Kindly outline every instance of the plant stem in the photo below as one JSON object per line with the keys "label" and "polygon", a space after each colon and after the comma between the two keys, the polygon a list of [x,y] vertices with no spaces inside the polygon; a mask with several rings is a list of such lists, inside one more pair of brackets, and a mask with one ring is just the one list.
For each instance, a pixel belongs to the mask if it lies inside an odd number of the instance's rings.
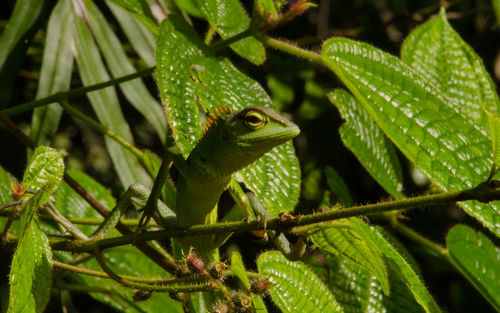
{"label": "plant stem", "polygon": [[87,86],[78,88],[71,90],[63,92],[58,92],[47,97],[39,99],[29,102],[12,107],[1,111],[0,112],[6,115],[11,115],[18,114],[24,112],[29,111],[37,107],[47,105],[51,103],[58,102],[63,99],[68,99],[75,98],[90,92],[93,91],[120,84],[131,80],[149,75],[153,73],[156,67],[152,67],[147,69],[131,74],[116,78],[108,81]]}
{"label": "plant stem", "polygon": [[[152,189],[145,206],[143,209],[143,215],[139,222],[140,227],[149,223],[150,218],[155,216],[158,211],[158,202],[161,194],[162,188],[168,176],[169,171],[171,163],[172,163],[167,153],[162,159],[162,162],[160,168],[156,177],[154,181]],[[155,219],[158,224],[159,221]]]}
{"label": "plant stem", "polygon": [[335,209],[324,212],[295,217],[287,214],[282,215],[267,221],[235,222],[231,222],[203,225],[195,225],[187,227],[175,227],[163,230],[145,232],[138,234],[97,240],[81,241],[60,241],[52,244],[53,250],[59,250],[77,252],[91,252],[97,249],[104,249],[133,243],[136,244],[143,241],[156,240],[169,238],[220,233],[247,232],[255,230],[276,230],[282,232],[290,232],[295,227],[330,221],[355,216],[376,214],[389,211],[406,210],[419,207],[432,206],[440,206],[454,203],[458,201],[473,200],[490,201],[500,199],[500,190],[490,188],[486,185],[481,185],[473,189],[462,191],[449,192],[381,203],[341,209]]}
{"label": "plant stem", "polygon": [[162,286],[146,284],[144,283],[131,281],[117,274],[107,265],[105,260],[101,252],[97,252],[95,256],[97,261],[105,273],[109,275],[109,277],[121,284],[127,287],[144,290],[160,292],[188,292],[209,291],[213,291],[216,289],[211,284],[205,283],[192,284],[166,285]]}
{"label": "plant stem", "polygon": [[211,51],[217,52],[225,48],[235,42],[247,37],[254,35],[255,31],[251,28],[249,28],[244,31],[229,38],[218,42],[209,47],[213,50]]}
{"label": "plant stem", "polygon": [[139,149],[116,133],[107,128],[90,117],[80,112],[74,108],[64,99],[59,101],[59,104],[63,107],[64,111],[72,116],[81,120],[88,124],[100,132],[104,135],[109,137],[125,148],[131,152],[137,157],[144,163],[144,152]]}
{"label": "plant stem", "polygon": [[[160,279],[156,277],[140,277],[125,275],[119,275],[127,280],[149,284],[164,285],[184,283],[198,283],[206,281],[210,278],[205,275],[198,275],[179,278]],[[85,275],[103,278],[108,279],[112,279],[107,273],[103,272],[80,267],[65,263],[54,260],[53,263],[54,266],[68,271]]]}
{"label": "plant stem", "polygon": [[290,42],[280,41],[282,40],[275,39],[265,35],[260,35],[259,39],[262,43],[270,47],[287,53],[310,61],[320,65],[324,65],[323,59],[320,54],[301,48]]}
{"label": "plant stem", "polygon": [[391,221],[391,226],[396,230],[411,240],[419,244],[425,248],[425,249],[434,254],[447,260],[448,260],[449,256],[447,249],[436,243],[423,236],[417,232],[405,225],[401,223],[394,217]]}

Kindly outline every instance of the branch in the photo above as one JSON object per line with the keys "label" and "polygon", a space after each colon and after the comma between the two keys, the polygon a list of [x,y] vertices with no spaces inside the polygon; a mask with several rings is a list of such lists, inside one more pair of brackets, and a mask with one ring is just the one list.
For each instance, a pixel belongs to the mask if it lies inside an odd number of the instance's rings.
{"label": "branch", "polygon": [[112,86],[141,77],[149,75],[153,73],[156,67],[152,67],[147,69],[131,74],[120,77],[104,82],[95,84],[63,92],[58,92],[47,97],[36,100],[19,105],[0,111],[2,113],[6,115],[11,115],[18,114],[24,112],[29,111],[37,107],[47,105],[51,103],[58,102],[61,100],[75,98],[90,92]]}
{"label": "branch", "polygon": [[500,191],[495,188],[494,184],[482,184],[477,187],[469,190],[462,191],[448,192],[393,201],[340,209],[333,209],[323,212],[300,216],[294,216],[287,214],[282,214],[275,218],[265,221],[237,222],[229,222],[206,225],[197,225],[186,227],[178,227],[162,230],[145,232],[138,234],[88,241],[61,241],[51,244],[54,250],[78,252],[92,252],[96,249],[103,249],[151,240],[163,240],[169,238],[202,235],[218,233],[235,233],[248,232],[256,230],[273,230],[281,232],[289,232],[295,227],[336,220],[356,216],[377,214],[390,211],[407,210],[415,208],[433,206],[441,206],[455,203],[459,201],[476,200],[486,202],[500,199]]}

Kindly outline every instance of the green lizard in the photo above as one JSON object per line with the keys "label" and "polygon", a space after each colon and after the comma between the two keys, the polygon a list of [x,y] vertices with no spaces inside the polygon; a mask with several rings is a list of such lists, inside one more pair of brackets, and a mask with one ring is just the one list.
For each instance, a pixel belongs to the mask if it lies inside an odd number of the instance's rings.
{"label": "green lizard", "polygon": [[[220,108],[216,109],[215,117],[210,117],[205,129],[204,134],[186,160],[179,155],[173,155],[173,161],[180,174],[176,183],[177,191],[177,196],[175,212],[179,226],[188,226],[198,224],[209,224],[217,222],[217,204],[221,195],[231,182],[231,176],[237,171],[249,165],[276,146],[294,138],[299,134],[298,126],[284,118],[272,109],[252,106],[231,114],[228,109]],[[222,243],[214,236],[207,236],[203,237],[186,237],[179,241],[186,247],[192,246],[202,254],[209,258],[210,253]]]}

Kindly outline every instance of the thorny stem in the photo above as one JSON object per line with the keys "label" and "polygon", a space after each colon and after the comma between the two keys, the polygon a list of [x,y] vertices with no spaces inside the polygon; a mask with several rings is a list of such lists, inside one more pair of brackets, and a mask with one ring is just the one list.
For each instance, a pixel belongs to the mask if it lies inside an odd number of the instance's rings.
{"label": "thorny stem", "polygon": [[78,97],[90,92],[93,91],[120,84],[124,82],[149,75],[153,73],[156,67],[152,67],[147,69],[104,82],[79,88],[78,88],[63,92],[58,92],[47,97],[36,100],[19,105],[0,111],[2,113],[6,115],[11,115],[18,114],[24,112],[29,111],[37,107],[47,105],[51,103],[58,102],[64,99],[69,99]]}
{"label": "thorny stem", "polygon": [[[174,258],[163,251],[161,252],[149,245],[141,242],[136,243],[137,248],[168,272],[175,275],[181,273],[181,268],[174,262]],[[65,182],[99,213],[105,217],[109,214],[109,210],[95,198],[80,184],[65,172],[63,178]],[[0,113],[0,121],[24,144],[33,150],[35,150],[37,146],[31,139],[20,130],[8,116],[1,112]],[[118,222],[116,226],[117,230],[124,235],[132,236],[133,232],[127,227],[120,222]]]}
{"label": "thorny stem", "polygon": [[[124,279],[136,282],[140,282],[146,284],[164,285],[168,285],[184,283],[198,283],[207,281],[209,277],[205,275],[196,275],[187,277],[162,279],[157,277],[140,277],[125,275],[119,275]],[[54,260],[53,265],[58,268],[77,273],[85,275],[103,278],[108,279],[113,279],[107,273],[103,272],[80,267]]]}
{"label": "thorny stem", "polygon": [[341,209],[335,209],[313,214],[300,216],[282,215],[267,221],[235,222],[230,222],[206,225],[196,225],[188,227],[177,227],[163,230],[143,232],[134,236],[126,235],[119,237],[85,241],[61,241],[52,243],[52,249],[76,252],[91,252],[97,249],[103,249],[145,241],[170,238],[219,233],[247,232],[255,230],[273,230],[283,232],[290,232],[295,227],[336,220],[343,218],[365,215],[370,215],[384,212],[402,210],[430,206],[439,206],[453,204],[458,201],[475,200],[486,202],[500,199],[500,190],[492,188],[488,185],[483,184],[473,189],[462,191],[449,192],[406,199]]}
{"label": "thorny stem", "polygon": [[106,274],[108,274],[110,278],[127,287],[144,290],[159,292],[188,292],[209,291],[213,291],[216,289],[211,284],[207,283],[203,283],[184,285],[183,284],[177,285],[167,285],[161,286],[132,281],[126,278],[115,273],[107,264],[103,256],[101,250],[95,253],[96,259],[100,266]]}

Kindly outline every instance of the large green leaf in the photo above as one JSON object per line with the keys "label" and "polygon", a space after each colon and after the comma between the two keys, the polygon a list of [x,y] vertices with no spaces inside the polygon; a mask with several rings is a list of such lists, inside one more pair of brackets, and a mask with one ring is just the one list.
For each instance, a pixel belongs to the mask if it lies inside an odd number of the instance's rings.
{"label": "large green leaf", "polygon": [[9,277],[10,285],[10,291],[8,313],[39,313],[43,312],[50,298],[50,288],[52,277],[52,255],[48,239],[44,233],[39,229],[36,220],[36,210],[47,201],[51,193],[50,189],[43,187],[25,202],[21,216],[21,232],[19,241],[13,258]]}
{"label": "large green leaf", "polygon": [[[122,45],[103,15],[92,1],[85,0],[87,19],[94,36],[113,76],[118,77],[134,73],[136,70],[127,56]],[[149,121],[164,144],[166,140],[167,130],[167,122],[161,106],[153,97],[140,78],[120,84],[119,86],[125,96],[136,109]]]}
{"label": "large green leaf", "polygon": [[464,225],[458,225],[451,229],[447,236],[446,242],[452,262],[472,284],[497,311],[500,311],[500,248],[495,246],[486,236]]}
{"label": "large green leaf", "polygon": [[453,108],[463,116],[472,120],[476,123],[477,127],[487,134],[487,123],[483,108],[495,113],[500,112],[500,101],[495,90],[495,87],[485,68],[481,59],[465,41],[455,31],[448,22],[443,8],[438,17],[416,28],[405,40],[401,52],[401,59],[422,75],[424,79],[438,89],[448,97],[447,105]]}
{"label": "large green leaf", "polygon": [[[54,9],[50,17],[48,25],[42,64],[36,98],[38,99],[49,96],[59,91],[65,91],[69,89],[73,65],[72,40],[72,33],[71,29],[73,22],[73,17],[71,3],[69,0],[60,0]],[[58,127],[62,109],[57,102],[35,109],[32,116],[32,122],[30,132],[30,136],[34,142],[40,145],[44,145],[50,143]]]}
{"label": "large green leaf", "polygon": [[416,272],[402,254],[400,254],[395,246],[389,241],[378,231],[372,226],[370,230],[365,233],[378,248],[378,249],[385,257],[388,261],[388,265],[399,275],[401,279],[406,285],[413,295],[415,299],[423,308],[427,313],[437,312],[441,312],[435,301],[429,293],[424,284]]}
{"label": "large green leaf", "polygon": [[341,115],[346,122],[342,125],[339,131],[344,145],[357,157],[360,162],[371,175],[388,193],[397,198],[402,198],[403,179],[400,164],[393,146],[387,139],[373,119],[353,96],[344,90],[338,89],[328,95],[329,100],[336,105]]}
{"label": "large green leaf", "polygon": [[275,304],[280,308],[282,312],[300,312],[304,313],[315,312],[344,312],[342,308],[337,302],[334,297],[325,285],[314,273],[311,269],[301,262],[292,262],[288,260],[279,252],[275,251],[262,253],[257,260],[257,266],[260,273],[268,277],[273,286],[269,292]]}
{"label": "large green leaf", "polygon": [[[162,23],[157,44],[157,71],[160,94],[165,104],[167,115],[177,146],[184,157],[188,155],[202,135],[202,126],[200,122],[205,110],[213,111],[216,106],[225,105],[235,110],[254,105],[272,107],[272,101],[259,84],[236,69],[228,60],[212,58],[210,52],[197,36],[191,26],[177,16],[171,16]],[[243,183],[257,195],[271,215],[275,216],[281,211],[289,211],[293,209],[298,199],[300,184],[300,168],[291,142],[275,148],[253,164],[237,173],[236,178]]]}
{"label": "large green leaf", "polygon": [[[486,180],[493,166],[490,140],[483,132],[476,122],[458,112],[450,100],[431,84],[422,79],[421,75],[397,58],[381,51],[370,45],[342,38],[327,40],[323,46],[323,57],[325,64],[337,74],[386,134],[396,145],[420,170],[436,184],[446,191],[467,189],[478,185]],[[461,203],[467,212],[476,218],[498,235],[500,235],[500,226],[499,201],[487,205],[476,202]]]}
{"label": "large green leaf", "polygon": [[321,263],[316,257],[312,256],[307,259],[307,264],[328,287],[342,307],[346,313],[390,312],[420,313],[424,311],[415,300],[407,286],[403,282],[397,273],[390,266],[388,269],[388,274],[391,290],[389,295],[384,294],[376,277],[369,275],[367,271],[355,265],[349,260],[341,256],[335,257],[327,252],[324,252],[321,257],[325,259]]}
{"label": "large green leaf", "polygon": [[4,65],[5,61],[16,45],[31,27],[38,17],[44,4],[44,0],[21,0],[17,1],[8,23],[2,33],[0,40],[0,70]]}
{"label": "large green leaf", "polygon": [[[238,0],[196,0],[198,6],[211,24],[215,26],[218,33],[224,40],[241,33],[250,27],[250,20],[241,4]],[[239,55],[258,65],[262,64],[266,58],[266,54],[264,46],[254,37],[246,37],[231,44],[230,47]]]}
{"label": "large green leaf", "polygon": [[311,239],[322,251],[326,251],[336,256],[341,255],[348,259],[354,264],[366,270],[371,276],[375,276],[379,282],[385,294],[389,294],[389,284],[385,264],[380,252],[366,233],[370,231],[365,223],[355,218],[341,220],[341,224],[349,224],[344,227],[337,227],[334,225],[330,225],[319,226],[313,229],[311,233]]}
{"label": "large green leaf", "polygon": [[[76,59],[80,75],[84,84],[89,85],[110,80],[95,43],[92,38],[90,31],[83,17],[77,14],[83,14],[82,3],[78,1],[73,2],[75,15],[73,28],[73,32],[75,47]],[[113,131],[129,142],[133,142],[133,138],[127,123],[120,108],[118,98],[113,87],[110,87],[89,93],[87,95],[100,122],[109,129]],[[104,137],[107,148],[121,182],[125,187],[137,182],[147,186],[151,185],[151,180],[134,155],[123,147],[110,138]]]}

